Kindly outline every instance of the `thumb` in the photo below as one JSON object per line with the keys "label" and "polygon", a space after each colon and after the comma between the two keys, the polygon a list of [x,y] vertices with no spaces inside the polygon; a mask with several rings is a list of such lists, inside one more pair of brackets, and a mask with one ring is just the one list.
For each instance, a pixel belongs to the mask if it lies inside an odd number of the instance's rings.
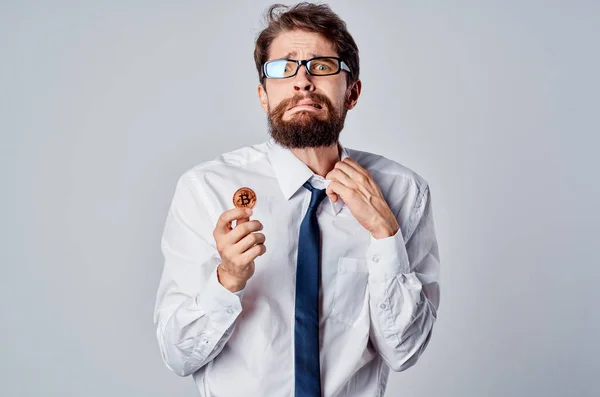
{"label": "thumb", "polygon": [[241,218],[237,220],[236,225],[236,226],[243,223],[248,222],[250,220],[249,217],[247,218]]}

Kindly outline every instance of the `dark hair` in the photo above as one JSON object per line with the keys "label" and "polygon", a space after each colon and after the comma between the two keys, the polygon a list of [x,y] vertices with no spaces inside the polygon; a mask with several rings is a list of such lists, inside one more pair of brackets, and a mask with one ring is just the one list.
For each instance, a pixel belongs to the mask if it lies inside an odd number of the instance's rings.
{"label": "dark hair", "polygon": [[357,45],[347,29],[346,24],[327,4],[316,4],[303,2],[292,6],[277,4],[272,5],[265,14],[265,21],[267,25],[257,36],[254,53],[254,58],[260,82],[264,86],[265,78],[262,72],[262,66],[268,59],[269,49],[272,42],[280,33],[297,29],[320,34],[333,43],[339,57],[343,59],[351,70],[347,79],[348,85],[359,79],[359,53]]}

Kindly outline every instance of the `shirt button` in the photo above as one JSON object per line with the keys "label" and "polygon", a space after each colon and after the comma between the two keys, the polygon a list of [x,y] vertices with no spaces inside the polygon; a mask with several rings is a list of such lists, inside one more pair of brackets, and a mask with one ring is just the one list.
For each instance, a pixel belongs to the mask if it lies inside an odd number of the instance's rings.
{"label": "shirt button", "polygon": [[380,308],[385,310],[386,308],[387,310],[387,305],[384,303],[383,302],[380,306]]}
{"label": "shirt button", "polygon": [[233,314],[233,312],[234,312],[232,308],[228,308],[227,311],[228,314]]}
{"label": "shirt button", "polygon": [[380,259],[381,258],[377,255],[375,255],[372,257],[372,261],[375,263],[378,263]]}

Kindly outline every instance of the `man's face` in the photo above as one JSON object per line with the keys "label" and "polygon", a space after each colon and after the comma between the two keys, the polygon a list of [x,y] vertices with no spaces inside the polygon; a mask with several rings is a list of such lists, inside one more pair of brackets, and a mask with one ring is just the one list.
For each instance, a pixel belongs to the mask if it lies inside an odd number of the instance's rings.
{"label": "man's face", "polygon": [[[313,76],[308,74],[304,66],[300,66],[297,74],[293,77],[282,79],[265,79],[265,87],[258,85],[258,92],[261,106],[268,116],[270,132],[275,141],[287,147],[294,148],[330,146],[336,143],[343,126],[347,110],[355,106],[360,90],[360,80],[347,87],[347,72],[343,71],[338,74],[326,76]],[[268,60],[284,58],[298,60],[304,60],[319,56],[338,56],[332,43],[317,33],[295,30],[279,34],[273,41],[270,47]],[[307,102],[316,103],[316,107]]]}

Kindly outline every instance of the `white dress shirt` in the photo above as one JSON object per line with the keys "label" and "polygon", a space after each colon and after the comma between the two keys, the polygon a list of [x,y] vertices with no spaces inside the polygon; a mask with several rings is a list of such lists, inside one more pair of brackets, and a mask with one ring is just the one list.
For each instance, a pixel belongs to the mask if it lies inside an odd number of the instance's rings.
{"label": "white dress shirt", "polygon": [[[164,256],[164,268],[158,289],[154,318],[162,358],[167,367],[180,376],[192,375],[202,397],[294,397],[294,338],[295,272],[300,225],[309,205],[311,193],[301,185],[308,180],[315,188],[324,188],[331,182],[315,174],[291,152],[271,139],[265,142],[226,153],[211,161],[204,162],[184,172],[177,182],[162,236],[161,249]],[[429,342],[439,303],[439,255],[432,216],[431,197],[427,182],[409,168],[382,156],[344,147],[340,142],[341,160],[349,156],[370,172],[398,221],[401,229],[393,236],[377,240],[359,224],[341,198],[335,203],[326,196],[316,212],[321,232],[320,329],[320,358],[322,391],[324,397],[380,397],[385,393],[389,370],[402,371],[415,363]],[[233,294],[218,282],[215,269],[220,262],[213,235],[218,216],[233,207],[233,194],[239,187],[250,187],[258,197],[251,218],[262,222],[267,252],[255,259],[255,272],[242,291]]]}

